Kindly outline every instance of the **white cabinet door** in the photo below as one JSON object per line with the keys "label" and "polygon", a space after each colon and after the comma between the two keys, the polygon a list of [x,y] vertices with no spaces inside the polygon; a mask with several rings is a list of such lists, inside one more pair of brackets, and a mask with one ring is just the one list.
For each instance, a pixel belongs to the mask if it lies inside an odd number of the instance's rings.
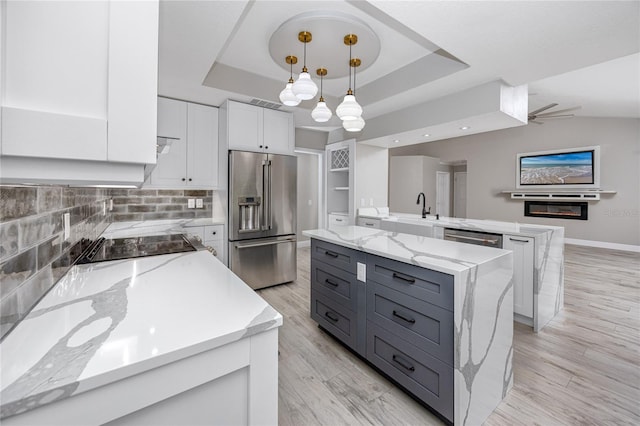
{"label": "white cabinet door", "polygon": [[158,1],[138,2],[26,2],[3,2],[3,69],[4,90],[2,102],[2,155],[125,163],[155,163],[158,23]]}
{"label": "white cabinet door", "polygon": [[157,101],[157,137],[186,140],[187,130],[187,102],[159,97]]}
{"label": "white cabinet door", "polygon": [[227,118],[228,122],[228,150],[263,151],[263,109],[252,105],[229,101]]}
{"label": "white cabinet door", "polygon": [[187,106],[188,111],[187,152],[187,186],[214,188],[218,186],[219,182],[218,175],[218,109],[213,107],[189,103]]}
{"label": "white cabinet door", "polygon": [[263,140],[265,150],[270,153],[285,154],[293,155],[295,147],[295,135],[293,117],[291,113],[267,109],[263,109],[264,117],[264,135]]}
{"label": "white cabinet door", "polygon": [[503,247],[504,249],[513,251],[514,263],[514,312],[528,318],[533,318],[534,268],[534,239],[515,235],[505,235],[503,239]]}
{"label": "white cabinet door", "polygon": [[158,155],[157,164],[150,177],[150,185],[154,187],[177,188],[182,188],[186,186],[187,180],[187,171],[186,167],[187,161],[187,141],[183,139],[174,140],[168,152],[163,154]]}
{"label": "white cabinet door", "polygon": [[112,1],[109,5],[108,94],[107,112],[108,122],[108,138],[107,161],[117,162],[154,164],[156,157],[157,97],[159,5],[157,1],[138,1],[132,2]]}

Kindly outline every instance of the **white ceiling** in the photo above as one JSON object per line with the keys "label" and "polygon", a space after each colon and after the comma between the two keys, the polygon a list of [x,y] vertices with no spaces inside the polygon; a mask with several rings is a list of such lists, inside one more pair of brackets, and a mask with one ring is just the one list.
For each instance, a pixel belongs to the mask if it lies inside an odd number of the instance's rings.
{"label": "white ceiling", "polygon": [[[358,76],[358,98],[367,121],[416,105],[420,105],[493,81],[501,81],[513,86],[529,84],[529,110],[554,102],[560,104],[556,109],[581,106],[575,115],[605,117],[640,117],[640,1],[331,1],[161,1],[159,94],[218,106],[227,98],[246,101],[256,98],[278,103],[278,95],[289,77],[289,72],[269,55],[269,40],[278,27],[294,16],[311,11],[334,11],[351,15],[367,24],[380,38],[380,56]],[[293,108],[283,107],[296,113],[296,126],[330,131],[341,124],[335,117],[324,125],[313,123],[308,114],[315,105],[313,99]],[[348,86],[347,77],[325,80],[324,90],[328,105],[334,110]],[[302,63],[302,43],[294,39],[290,45],[299,60],[297,73]],[[312,43],[308,44],[307,65],[314,77],[314,69]],[[348,57],[348,47],[338,42],[335,55]],[[415,131],[428,132],[428,127]]]}

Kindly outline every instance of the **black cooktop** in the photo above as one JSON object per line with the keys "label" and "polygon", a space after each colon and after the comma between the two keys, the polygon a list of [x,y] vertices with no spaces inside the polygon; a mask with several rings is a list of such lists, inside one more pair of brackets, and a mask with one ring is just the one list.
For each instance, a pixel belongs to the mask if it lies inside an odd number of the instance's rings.
{"label": "black cooktop", "polygon": [[100,238],[91,244],[85,251],[80,258],[77,263],[82,264],[141,257],[175,253],[195,251],[197,250],[191,242],[182,234],[172,234],[170,235],[146,236],[140,237],[118,238],[110,239]]}

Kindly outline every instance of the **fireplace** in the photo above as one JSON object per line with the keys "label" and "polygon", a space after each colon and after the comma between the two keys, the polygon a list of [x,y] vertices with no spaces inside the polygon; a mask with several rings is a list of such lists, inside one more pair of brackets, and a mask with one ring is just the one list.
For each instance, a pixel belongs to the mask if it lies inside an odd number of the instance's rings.
{"label": "fireplace", "polygon": [[525,201],[524,208],[524,215],[532,217],[540,217],[564,219],[584,220],[588,219],[588,202],[560,202],[538,201]]}

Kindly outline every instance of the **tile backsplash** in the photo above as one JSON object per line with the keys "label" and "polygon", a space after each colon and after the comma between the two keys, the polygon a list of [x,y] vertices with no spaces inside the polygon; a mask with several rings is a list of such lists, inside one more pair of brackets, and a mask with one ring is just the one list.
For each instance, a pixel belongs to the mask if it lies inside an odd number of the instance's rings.
{"label": "tile backsplash", "polygon": [[[74,188],[58,186],[0,186],[0,338],[23,318],[69,268],[71,247],[82,238],[96,239],[111,222],[168,219],[205,218],[220,215],[221,205],[216,192],[208,190],[140,189],[114,189]],[[70,216],[70,238],[64,241],[63,216],[67,212]],[[202,199],[203,208],[188,209],[188,199]],[[109,211],[110,200],[113,200],[113,209]]]}
{"label": "tile backsplash", "polygon": [[[72,245],[83,238],[95,239],[108,225],[110,220],[108,212],[104,212],[103,207],[110,197],[108,189],[82,188],[74,188],[55,186],[36,186],[22,187],[0,186],[0,337],[25,316],[37,302],[69,268],[69,252]],[[63,216],[69,212],[70,223],[69,238],[64,240]]]}

